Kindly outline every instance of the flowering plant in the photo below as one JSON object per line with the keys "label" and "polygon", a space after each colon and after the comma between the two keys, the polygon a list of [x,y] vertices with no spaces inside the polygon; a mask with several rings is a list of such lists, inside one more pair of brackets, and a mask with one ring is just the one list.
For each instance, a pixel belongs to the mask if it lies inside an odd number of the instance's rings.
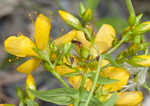
{"label": "flowering plant", "polygon": [[[33,41],[25,35],[21,34],[17,36],[11,36],[6,39],[4,43],[5,49],[9,53],[19,57],[28,57],[32,58],[21,64],[17,69],[17,71],[26,74],[26,78],[25,91],[21,88],[17,88],[17,95],[19,99],[19,106],[38,106],[38,104],[35,100],[36,97],[42,100],[60,105],[77,106],[137,106],[141,105],[143,99],[143,95],[139,88],[145,87],[150,93],[150,89],[147,84],[146,80],[148,71],[150,64],[150,55],[148,55],[148,49],[149,43],[145,39],[143,35],[150,30],[150,22],[141,22],[143,14],[136,15],[132,5],[131,0],[125,0],[130,14],[128,21],[128,27],[122,32],[121,39],[116,38],[116,33],[114,29],[111,25],[106,24],[102,25],[96,34],[95,33],[90,23],[93,16],[92,10],[90,8],[86,8],[81,2],[80,7],[80,16],[81,20],[69,13],[65,11],[61,10],[58,11],[61,17],[65,23],[72,27],[72,30],[64,35],[52,41],[49,39],[49,35],[51,27],[51,20],[42,14],[38,15],[35,22],[35,32],[33,36],[35,41]],[[64,87],[45,91],[40,91],[36,89],[36,85],[33,77],[31,73],[42,63],[43,68],[52,74],[56,78],[57,78]],[[113,56],[114,51],[116,51],[123,43],[127,43],[131,45],[120,52],[116,53],[118,56]],[[67,82],[66,82],[63,78],[67,78]]]}

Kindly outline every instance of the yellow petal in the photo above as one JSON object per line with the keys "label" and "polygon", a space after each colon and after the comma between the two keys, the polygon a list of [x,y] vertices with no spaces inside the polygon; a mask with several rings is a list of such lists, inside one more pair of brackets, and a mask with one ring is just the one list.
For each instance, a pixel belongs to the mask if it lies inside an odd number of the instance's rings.
{"label": "yellow petal", "polygon": [[22,64],[18,67],[17,66],[17,71],[25,74],[30,74],[32,72],[39,66],[40,62],[39,60],[35,59],[31,59],[29,60],[28,60]]}
{"label": "yellow petal", "polygon": [[46,47],[49,39],[49,35],[51,27],[51,22],[48,17],[47,17],[42,14],[40,14],[37,18],[35,24],[35,32],[34,36],[37,47],[41,49],[42,50],[44,50]]}
{"label": "yellow petal", "polygon": [[36,56],[36,54],[33,50],[33,49],[35,46],[31,39],[30,39],[27,37],[23,35],[18,36],[17,37],[15,36],[11,36],[6,39],[4,43],[5,50],[9,53],[14,55],[17,56],[21,57],[32,56]]}
{"label": "yellow petal", "polygon": [[118,96],[115,104],[117,105],[115,106],[136,106],[142,102],[143,98],[142,92],[138,91],[129,91],[131,92],[126,92],[118,93]]}
{"label": "yellow petal", "polygon": [[96,33],[95,41],[101,53],[107,51],[111,46],[112,48],[112,43],[114,39],[115,35],[115,31],[111,25],[105,24],[99,29],[99,30],[97,34]]}
{"label": "yellow petal", "polygon": [[[73,87],[74,88],[79,89],[81,84],[82,76],[72,76],[74,77],[70,77],[69,76],[68,81]],[[84,87],[85,88],[89,91],[91,89],[92,85],[92,81],[90,79],[86,79],[86,81]]]}
{"label": "yellow petal", "polygon": [[56,71],[59,75],[63,75],[69,73],[74,72],[74,70],[64,65],[59,65],[61,66],[56,66]]}
{"label": "yellow petal", "polygon": [[76,31],[74,30],[71,31],[60,37],[55,40],[54,39],[55,44],[59,46],[60,45],[65,44],[63,43],[67,43],[73,40],[73,39],[76,35]]}
{"label": "yellow petal", "polygon": [[101,72],[101,75],[108,78],[112,79],[116,79],[119,80],[119,81],[112,84],[107,84],[103,86],[104,90],[108,90],[113,91],[121,90],[123,87],[124,86],[128,83],[129,75],[128,71],[122,68],[110,67],[107,68]]}

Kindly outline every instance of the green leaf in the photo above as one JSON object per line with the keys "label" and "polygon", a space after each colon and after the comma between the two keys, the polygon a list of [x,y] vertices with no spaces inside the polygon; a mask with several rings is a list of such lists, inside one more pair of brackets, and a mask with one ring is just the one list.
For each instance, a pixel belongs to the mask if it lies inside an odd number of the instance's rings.
{"label": "green leaf", "polygon": [[110,18],[111,17],[104,17],[106,18],[101,18],[101,19],[95,22],[96,27],[99,28],[104,24],[109,24],[113,26],[116,30],[117,31],[119,31],[116,33],[121,33],[126,26],[127,28],[127,24],[128,25],[126,20],[122,18],[118,17],[114,17]]}
{"label": "green leaf", "polygon": [[92,10],[96,9],[100,1],[101,0],[85,0],[85,3],[87,7],[92,9]]}
{"label": "green leaf", "polygon": [[115,83],[119,81],[120,80],[112,79],[108,78],[100,76],[100,77],[97,82],[97,84],[101,84],[102,85]]}
{"label": "green leaf", "polygon": [[26,99],[26,102],[27,106],[39,106],[37,102],[36,104],[36,102],[31,100],[32,99]]}
{"label": "green leaf", "polygon": [[58,89],[54,89],[46,91],[40,91],[30,90],[31,93],[38,98],[45,101],[53,103],[60,105],[65,105],[72,104],[74,99],[75,98],[76,98],[79,93],[78,90],[77,90],[73,88],[56,88]]}
{"label": "green leaf", "polygon": [[103,105],[104,106],[114,106],[115,102],[117,98],[117,93],[114,93],[110,98],[110,99],[106,101]]}

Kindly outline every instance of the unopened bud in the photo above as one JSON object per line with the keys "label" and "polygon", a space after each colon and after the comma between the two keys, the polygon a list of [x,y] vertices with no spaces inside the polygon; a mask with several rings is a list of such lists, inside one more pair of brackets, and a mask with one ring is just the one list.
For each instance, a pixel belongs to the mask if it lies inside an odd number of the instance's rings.
{"label": "unopened bud", "polygon": [[81,47],[80,52],[81,57],[86,58],[88,58],[89,54],[89,50],[86,48],[82,48]]}
{"label": "unopened bud", "polygon": [[28,74],[26,79],[26,83],[25,88],[27,94],[30,99],[34,100],[35,96],[30,93],[29,90],[29,89],[34,90],[36,90],[36,87],[34,79],[32,75],[30,74]]}
{"label": "unopened bud", "polygon": [[134,15],[130,15],[129,18],[128,22],[130,26],[131,26],[135,25],[136,21],[136,16]]}
{"label": "unopened bud", "polygon": [[92,19],[93,15],[92,10],[88,8],[85,12],[82,18],[84,22],[85,23],[86,23]]}
{"label": "unopened bud", "polygon": [[67,43],[66,42],[63,46],[63,54],[66,55],[70,50],[72,46],[71,42]]}
{"label": "unopened bud", "polygon": [[82,27],[82,26],[78,18],[77,18],[71,14],[65,11],[60,10],[58,11],[61,17],[65,22],[66,23],[72,27],[76,29],[81,29]]}
{"label": "unopened bud", "polygon": [[137,55],[139,56],[134,56],[128,60],[128,64],[129,63],[135,66],[141,66],[146,67],[150,66],[150,55]]}
{"label": "unopened bud", "polygon": [[133,34],[136,34],[134,35],[138,34],[142,34],[150,30],[150,21],[146,21],[148,22],[144,22],[136,26],[133,32]]}

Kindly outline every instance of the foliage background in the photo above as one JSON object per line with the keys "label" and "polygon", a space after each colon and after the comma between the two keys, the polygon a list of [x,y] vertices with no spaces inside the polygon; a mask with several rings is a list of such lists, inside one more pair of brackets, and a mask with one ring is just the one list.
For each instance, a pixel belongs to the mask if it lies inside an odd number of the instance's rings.
{"label": "foliage background", "polygon": [[[0,103],[12,103],[17,105],[16,90],[16,86],[19,86],[24,87],[25,79],[25,75],[18,73],[15,69],[21,61],[26,61],[22,59],[18,59],[15,57],[6,53],[4,50],[3,46],[3,42],[8,36],[13,35],[17,35],[17,33],[21,32],[26,35],[32,37],[32,36],[34,32],[34,27],[33,22],[38,13],[43,13],[52,19],[52,29],[51,34],[50,36],[54,39],[68,31],[70,28],[63,22],[58,14],[57,10],[59,9],[63,9],[68,11],[76,15],[77,16],[79,12],[79,4],[80,2],[84,2],[87,6],[92,8],[95,13],[94,14],[94,18],[92,22],[96,27],[94,28],[98,29],[103,23],[112,24],[118,32],[118,37],[123,28],[127,26],[127,22],[128,12],[124,0],[0,0]],[[43,89],[43,90],[61,87],[60,83],[55,79],[48,73],[44,71],[40,66],[33,74],[36,80],[38,90],[39,89]],[[150,18],[150,0],[132,0],[135,8],[137,14],[138,13],[143,12],[145,16],[144,20],[146,20]],[[54,106],[56,105],[37,100],[40,104],[40,106]],[[146,97],[144,101],[144,106],[149,106],[149,102],[150,98],[149,96],[145,95]],[[147,38],[150,38],[149,34],[147,34]],[[147,94],[146,90],[145,92],[144,90],[145,94]]]}

